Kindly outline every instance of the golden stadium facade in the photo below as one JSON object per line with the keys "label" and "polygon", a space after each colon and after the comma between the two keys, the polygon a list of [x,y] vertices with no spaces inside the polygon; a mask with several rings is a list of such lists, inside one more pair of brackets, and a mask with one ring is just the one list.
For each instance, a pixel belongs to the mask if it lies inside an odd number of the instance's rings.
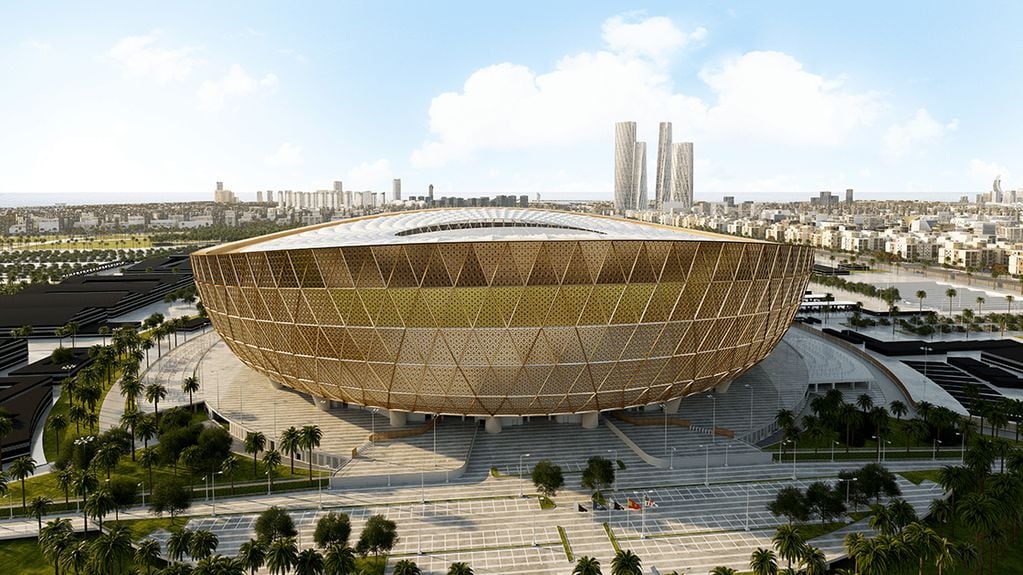
{"label": "golden stadium facade", "polygon": [[812,267],[812,248],[739,239],[629,220],[565,212],[504,208],[472,208],[389,213],[328,223],[197,251],[192,256],[196,285],[213,325],[233,352],[246,364],[278,383],[317,397],[404,412],[494,416],[570,414],[623,408],[671,400],[718,386],[762,360],[780,340],[797,310]]}

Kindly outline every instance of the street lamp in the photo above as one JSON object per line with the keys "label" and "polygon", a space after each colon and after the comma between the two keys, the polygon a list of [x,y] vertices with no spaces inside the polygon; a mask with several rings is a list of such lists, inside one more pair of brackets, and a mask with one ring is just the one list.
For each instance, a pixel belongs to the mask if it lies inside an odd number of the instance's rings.
{"label": "street lamp", "polygon": [[796,464],[797,456],[797,440],[793,438],[793,468],[792,479],[794,482],[797,478]]}
{"label": "street lamp", "polygon": [[145,495],[144,482],[139,482],[136,486],[140,488],[142,500],[142,506],[145,507]]}
{"label": "street lamp", "polygon": [[832,440],[831,451],[831,462],[834,463],[835,459],[835,448],[839,443],[838,441]]}
{"label": "street lamp", "polygon": [[711,430],[712,434],[712,443],[716,443],[716,397],[712,394],[708,394],[707,397],[713,400],[712,415],[712,428]]}
{"label": "street lamp", "polygon": [[725,450],[724,463],[724,467],[728,467],[729,466],[728,462],[728,458],[730,446],[731,445],[730,443],[726,443]]}
{"label": "street lamp", "polygon": [[518,470],[519,480],[519,498],[524,496],[523,492],[522,481],[522,462],[523,458],[531,456],[528,452],[519,456]]}
{"label": "street lamp", "polygon": [[924,400],[926,401],[930,387],[926,380],[927,380],[928,353],[934,350],[928,346],[924,346],[919,349],[924,350],[924,367],[923,374],[925,378],[924,387]]}
{"label": "street lamp", "polygon": [[743,385],[750,390],[750,398],[749,433],[752,434],[754,430],[754,419],[753,386],[747,383]]}
{"label": "street lamp", "polygon": [[666,403],[661,402],[661,407],[663,412],[664,428],[664,454],[668,454],[668,440],[667,421],[668,415]]}
{"label": "street lamp", "polygon": [[378,411],[378,408],[371,408],[371,431],[370,442],[374,442],[375,430],[375,417]]}
{"label": "street lamp", "polygon": [[212,506],[211,515],[216,518],[216,511],[215,490],[216,488],[215,483],[215,479],[217,475],[221,475],[224,473],[222,471],[218,471],[211,474],[211,481],[212,485],[211,494],[211,500]]}
{"label": "street lamp", "polygon": [[709,454],[710,446],[699,445],[700,448],[705,448],[706,452],[705,463],[705,480],[704,485],[709,487]]}
{"label": "street lamp", "polygon": [[747,533],[750,529],[749,525],[750,517],[750,493],[751,485],[747,483],[746,490],[746,507],[745,530]]}
{"label": "street lamp", "polygon": [[677,447],[672,446],[671,450],[670,461],[669,469],[673,469],[673,461]]}
{"label": "street lamp", "polygon": [[853,477],[846,480],[846,506],[850,505],[849,504],[850,498],[850,487],[852,482],[858,481],[858,478]]}
{"label": "street lamp", "polygon": [[266,474],[267,480],[267,495],[269,496],[271,493],[271,483],[270,472],[268,469],[265,474]]}
{"label": "street lamp", "polygon": [[933,442],[932,443],[932,461],[936,461],[937,445],[942,442],[936,438],[935,438]]}

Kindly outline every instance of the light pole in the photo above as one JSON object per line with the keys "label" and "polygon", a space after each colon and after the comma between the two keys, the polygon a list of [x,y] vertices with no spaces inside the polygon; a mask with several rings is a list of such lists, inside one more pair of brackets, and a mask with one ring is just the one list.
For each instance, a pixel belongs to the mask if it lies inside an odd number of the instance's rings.
{"label": "light pole", "polygon": [[750,384],[744,384],[744,386],[750,390],[750,396],[749,433],[752,434],[754,430],[754,414],[753,391],[753,386]]}
{"label": "light pole", "polygon": [[645,513],[648,503],[649,495],[650,491],[644,491],[641,501],[642,508],[641,513],[641,539],[646,539],[645,526]]}
{"label": "light pole", "polygon": [[960,440],[961,446],[961,459],[960,464],[962,465],[964,462],[965,444],[966,440],[966,436],[959,432],[956,432],[956,435],[962,437],[961,442]]}
{"label": "light pole", "polygon": [[323,476],[319,475],[317,480],[318,492],[318,507],[321,511],[323,509],[322,490],[322,484]]}
{"label": "light pole", "polygon": [[145,495],[144,482],[141,482],[136,485],[140,488],[142,500],[142,506],[145,507]]}
{"label": "light pole", "polygon": [[704,483],[705,487],[709,485],[709,454],[710,446],[699,445],[700,448],[705,448],[705,479]]}
{"label": "light pole", "polygon": [[850,489],[851,483],[857,481],[858,478],[853,477],[846,480],[846,506],[850,505],[849,504],[850,498]]}
{"label": "light pole", "polygon": [[264,474],[266,474],[267,480],[267,495],[269,496],[271,493],[271,483],[270,472],[269,470]]}
{"label": "light pole", "polygon": [[797,470],[796,466],[797,456],[797,440],[793,438],[793,468],[792,479],[794,482],[797,478]]}
{"label": "light pole", "polygon": [[433,448],[434,460],[436,463],[437,449],[437,429],[439,421],[439,415],[435,413],[434,415],[433,430]]}
{"label": "light pole", "polygon": [[669,470],[670,469],[674,470],[673,469],[673,461],[677,447],[673,446],[671,449]]}
{"label": "light pole", "polygon": [[424,476],[425,472],[422,468],[420,471],[421,479],[421,503],[425,505],[426,502],[425,497],[425,481]]}
{"label": "light pole", "polygon": [[712,394],[708,394],[707,397],[713,400],[712,415],[712,427],[711,431],[712,435],[712,443],[716,443],[716,397]]}
{"label": "light pole", "polygon": [[664,427],[664,454],[667,455],[668,453],[668,443],[667,420],[668,415],[667,410],[666,403],[662,403],[661,405],[663,413]]}
{"label": "light pole", "polygon": [[747,533],[750,529],[749,525],[750,517],[750,484],[747,484],[746,493],[746,507],[745,530]]}
{"label": "light pole", "polygon": [[932,443],[932,461],[936,461],[936,458],[937,446],[940,442],[941,443],[936,437]]}
{"label": "light pole", "polygon": [[728,461],[729,451],[731,443],[726,443],[724,461],[724,467],[728,467],[729,466]]}
{"label": "light pole", "polygon": [[523,492],[522,481],[522,462],[523,458],[531,456],[530,453],[520,454],[518,466],[519,484],[520,489],[519,490],[519,496],[520,498],[524,496]]}
{"label": "light pole", "polygon": [[839,442],[832,440],[831,451],[831,462],[834,463],[835,459],[835,450],[836,444],[837,446]]}
{"label": "light pole", "polygon": [[378,408],[371,408],[371,431],[370,442],[375,442],[375,417],[378,411]]}
{"label": "light pole", "polygon": [[220,475],[224,472],[220,471],[211,474],[212,484],[212,488],[211,492],[212,496],[211,503],[212,501],[212,510],[211,515],[216,518],[216,512],[215,489],[216,489],[215,482],[216,475]]}

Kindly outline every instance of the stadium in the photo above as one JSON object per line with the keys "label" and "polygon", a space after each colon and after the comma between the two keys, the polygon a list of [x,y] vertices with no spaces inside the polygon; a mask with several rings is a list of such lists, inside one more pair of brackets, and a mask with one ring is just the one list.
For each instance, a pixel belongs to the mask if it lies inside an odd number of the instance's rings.
{"label": "stadium", "polygon": [[812,265],[812,247],[755,241],[611,217],[535,209],[477,208],[394,212],[316,225],[200,250],[191,255],[196,285],[213,325],[239,360],[276,383],[312,396],[325,407],[334,402],[386,409],[398,426],[409,413],[487,417],[488,424],[498,416],[579,415],[585,428],[596,424],[599,412],[662,403],[670,407],[686,396],[725,386],[734,378],[766,357],[784,334],[798,308]]}

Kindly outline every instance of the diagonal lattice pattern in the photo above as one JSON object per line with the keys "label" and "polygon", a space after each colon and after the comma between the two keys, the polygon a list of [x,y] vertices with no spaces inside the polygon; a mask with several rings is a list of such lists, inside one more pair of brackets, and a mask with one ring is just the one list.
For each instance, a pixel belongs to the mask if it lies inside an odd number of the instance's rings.
{"label": "diagonal lattice pattern", "polygon": [[351,403],[416,412],[475,415],[546,415],[621,408],[663,401],[703,391],[731,378],[763,359],[782,337],[798,307],[813,263],[811,248],[758,242],[581,239],[577,240],[408,243],[254,251],[215,248],[192,255],[196,283],[213,324],[240,359],[273,380],[313,395]]}

